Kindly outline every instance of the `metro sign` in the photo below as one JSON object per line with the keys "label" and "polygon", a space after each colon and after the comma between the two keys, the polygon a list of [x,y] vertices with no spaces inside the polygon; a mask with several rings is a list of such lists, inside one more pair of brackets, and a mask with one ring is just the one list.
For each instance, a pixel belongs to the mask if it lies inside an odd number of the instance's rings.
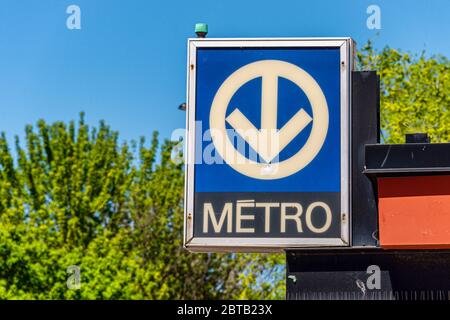
{"label": "metro sign", "polygon": [[188,126],[186,168],[185,227],[185,245],[189,250],[204,251],[237,251],[242,250],[263,251],[287,248],[349,246],[349,128],[350,110],[349,89],[353,44],[350,38],[329,39],[190,39],[188,43]]}

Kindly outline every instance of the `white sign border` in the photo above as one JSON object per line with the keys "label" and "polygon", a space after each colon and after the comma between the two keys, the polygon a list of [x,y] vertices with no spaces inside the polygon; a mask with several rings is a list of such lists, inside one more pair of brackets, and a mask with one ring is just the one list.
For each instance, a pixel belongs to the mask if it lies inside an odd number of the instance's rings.
{"label": "white sign border", "polygon": [[[351,178],[351,158],[350,154],[351,138],[350,114],[351,102],[351,73],[354,67],[354,42],[351,38],[346,37],[342,38],[194,38],[188,39],[187,70],[187,98],[185,176],[184,223],[184,247],[191,251],[200,252],[265,252],[282,251],[295,248],[324,248],[349,247],[351,242],[351,214],[350,210],[351,196],[350,184]],[[216,237],[212,238],[200,237],[194,238],[194,206],[195,134],[196,66],[197,48],[212,48],[230,48],[234,47],[245,48],[256,47],[260,48],[281,47],[325,47],[340,48],[341,72],[340,76],[341,140],[341,238],[256,238],[234,237]]]}

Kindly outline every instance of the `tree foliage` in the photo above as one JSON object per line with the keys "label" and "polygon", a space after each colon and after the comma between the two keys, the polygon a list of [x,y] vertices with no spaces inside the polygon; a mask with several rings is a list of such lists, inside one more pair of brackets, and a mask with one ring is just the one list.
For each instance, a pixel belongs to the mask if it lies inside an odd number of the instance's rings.
{"label": "tree foliage", "polygon": [[[184,177],[182,166],[171,161],[172,144],[167,141],[159,147],[156,132],[148,149],[143,139],[137,144],[118,143],[118,133],[113,131],[103,122],[96,128],[90,129],[85,123],[82,115],[78,123],[71,122],[68,126],[60,121],[50,125],[40,120],[36,129],[31,126],[26,127],[26,148],[16,142],[17,162],[11,153],[4,133],[0,138],[0,299],[130,299],[277,298],[284,294],[281,280],[274,284],[267,274],[279,266],[276,256],[219,254],[190,254],[182,248],[183,191]],[[69,290],[66,283],[69,277],[66,271],[72,265],[79,266],[81,286],[78,290]],[[283,274],[275,271],[275,279]]]}
{"label": "tree foliage", "polygon": [[387,47],[380,52],[374,50],[372,43],[368,42],[358,54],[358,64],[361,69],[378,71],[381,79],[381,123],[383,140],[387,143],[403,143],[405,139],[405,134],[423,132],[429,134],[432,142],[450,142],[450,62],[445,56],[435,56],[427,57],[425,53],[418,55],[403,52]]}

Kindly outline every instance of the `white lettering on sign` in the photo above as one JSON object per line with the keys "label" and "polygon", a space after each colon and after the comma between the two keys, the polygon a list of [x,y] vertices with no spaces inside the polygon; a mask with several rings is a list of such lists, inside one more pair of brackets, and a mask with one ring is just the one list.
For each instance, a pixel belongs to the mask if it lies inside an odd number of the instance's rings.
{"label": "white lettering on sign", "polygon": [[[303,211],[303,210],[302,206],[298,203],[282,203],[281,208],[281,232],[284,233],[286,232],[286,220],[294,220],[296,224],[297,230],[299,232],[303,232],[302,226],[301,224],[300,217]],[[287,215],[287,208],[294,208],[297,212],[293,215]]]}
{"label": "white lettering on sign", "polygon": [[236,232],[241,233],[254,233],[254,228],[243,228],[242,225],[242,220],[254,220],[254,216],[252,215],[243,215],[242,212],[242,208],[251,208],[255,206],[255,203],[252,201],[238,201],[236,205]]}
{"label": "white lettering on sign", "polygon": [[[323,233],[327,231],[331,225],[332,215],[330,207],[325,203],[323,202],[313,202],[308,208],[306,212],[306,223],[309,229],[315,233]],[[315,227],[312,223],[312,219],[311,219],[313,211],[313,210],[318,207],[322,207],[325,211],[326,217],[326,221],[324,225],[323,226],[319,228]]]}
{"label": "white lettering on sign", "polygon": [[206,234],[208,231],[208,217],[210,217],[214,228],[214,232],[219,233],[221,230],[227,216],[227,231],[229,234],[232,230],[232,204],[230,203],[225,204],[220,217],[219,222],[217,222],[215,212],[214,214],[213,208],[211,203],[204,203],[204,212],[203,229]]}
{"label": "white lettering on sign", "polygon": [[[273,214],[273,209],[279,208],[280,233],[285,233],[287,228],[287,224],[291,223],[295,226],[298,233],[304,233],[302,221],[303,207],[300,203],[292,202],[284,203],[260,202],[256,202],[252,200],[237,201],[235,205],[231,202],[225,203],[221,211],[215,212],[212,203],[204,203],[203,208],[203,233],[208,233],[209,220],[211,222],[215,233],[221,233],[224,229],[226,221],[226,232],[230,234],[233,230],[233,217],[235,217],[235,233],[255,233],[255,227],[246,226],[244,222],[250,222],[255,220],[256,213],[253,208],[264,208],[264,233],[271,233],[271,214]],[[332,213],[330,208],[325,202],[313,202],[307,207],[305,217],[305,223],[308,230],[314,233],[324,233],[329,230],[332,223]],[[313,215],[323,215],[325,212],[325,223],[321,226],[317,226],[313,224]]]}
{"label": "white lettering on sign", "polygon": [[271,208],[276,208],[280,206],[280,204],[278,203],[258,203],[257,202],[256,207],[260,207],[265,208],[265,228],[264,232],[267,233],[271,232],[270,231],[270,218]]}

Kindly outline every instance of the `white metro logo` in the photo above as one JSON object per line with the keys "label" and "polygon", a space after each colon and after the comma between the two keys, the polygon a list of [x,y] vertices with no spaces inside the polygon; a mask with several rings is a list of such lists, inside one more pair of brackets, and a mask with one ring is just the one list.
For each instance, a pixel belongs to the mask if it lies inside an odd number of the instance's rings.
{"label": "white metro logo", "polygon": [[[325,140],[328,128],[329,119],[327,103],[324,95],[319,85],[306,71],[293,64],[277,60],[264,60],[251,63],[242,67],[229,76],[221,86],[215,96],[211,107],[210,118],[210,127],[215,148],[222,158],[234,169],[244,175],[258,179],[279,179],[292,175],[307,166],[319,152]],[[298,112],[281,128],[277,129],[277,117],[278,81],[279,77],[285,78],[299,87],[306,95],[312,107],[312,116],[299,106]],[[230,115],[226,117],[227,108],[233,96],[244,84],[258,77],[262,77],[261,128],[257,129],[238,108],[234,109]],[[226,133],[226,122],[259,154],[264,163],[260,163],[247,158],[234,148]],[[311,132],[304,146],[294,155],[288,159],[276,163],[272,162],[287,145],[312,121],[312,127]]]}

